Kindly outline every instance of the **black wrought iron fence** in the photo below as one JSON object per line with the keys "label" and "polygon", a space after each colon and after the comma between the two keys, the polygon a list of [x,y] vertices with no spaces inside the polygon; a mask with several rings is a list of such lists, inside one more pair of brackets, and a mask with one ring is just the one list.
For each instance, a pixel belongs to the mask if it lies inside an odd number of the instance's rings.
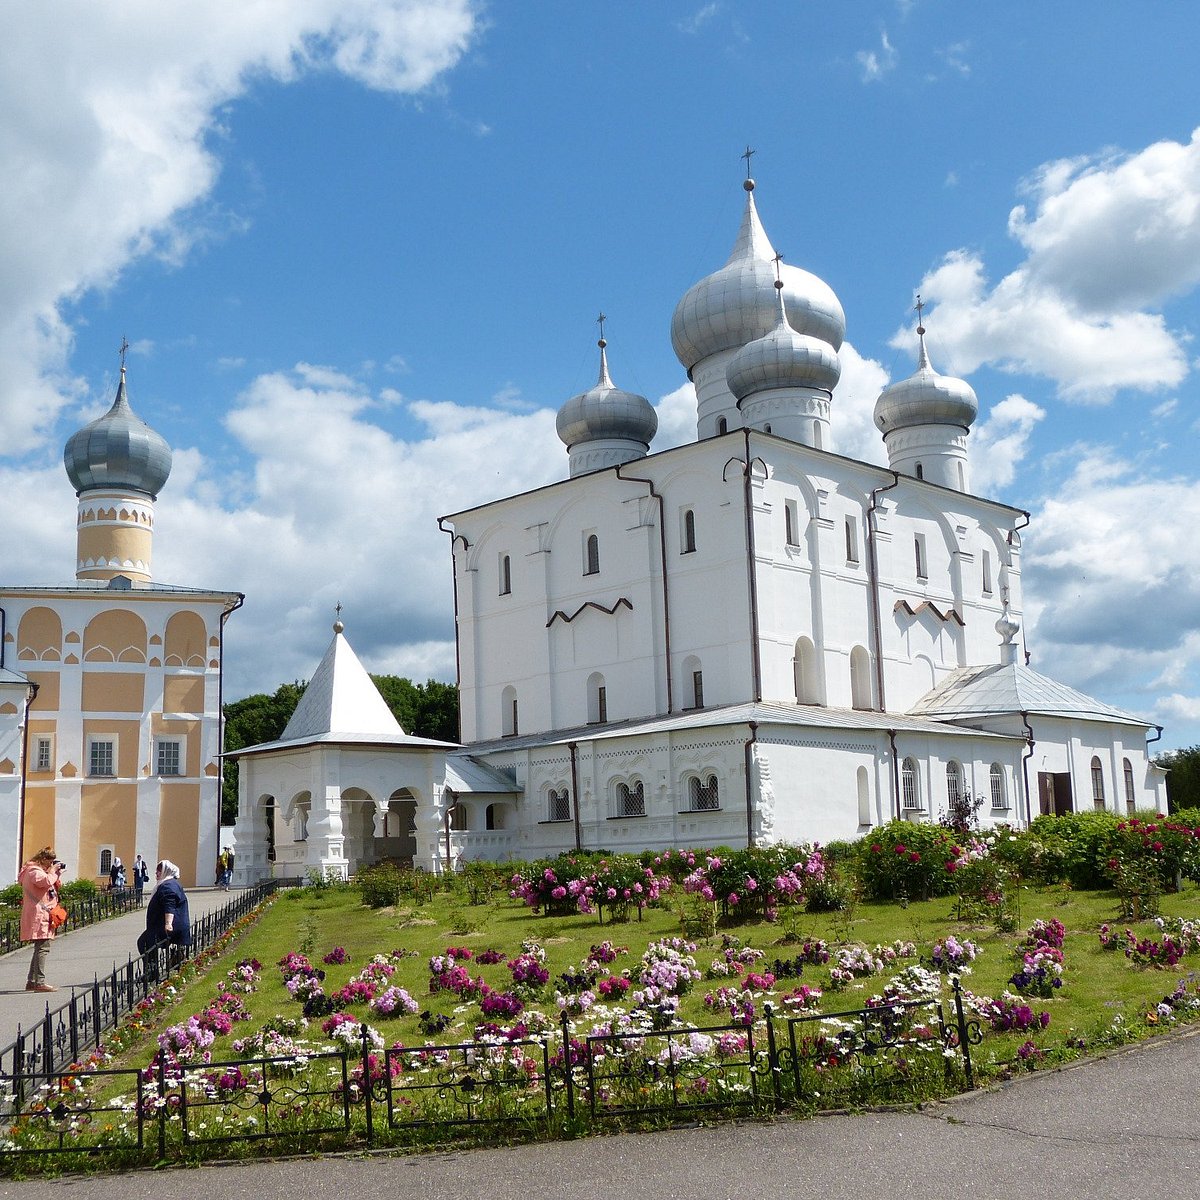
{"label": "black wrought iron fence", "polygon": [[912,1081],[918,1071],[935,1071],[944,1087],[970,1086],[969,1046],[979,1041],[978,1023],[965,1017],[957,990],[952,1020],[939,1002],[903,1001],[833,1014],[766,1015],[764,1038],[745,1025],[615,1032],[574,1039],[565,1014],[559,1031],[544,1036],[382,1049],[364,1024],[351,1044],[336,1050],[293,1049],[285,1056],[256,1055],[224,1062],[171,1062],[160,1057],[146,1070],[0,1072],[0,1085],[10,1107],[0,1137],[0,1171],[27,1157],[100,1156],[128,1165],[201,1158],[232,1143],[265,1142],[299,1152],[318,1152],[335,1145],[372,1148],[485,1126],[524,1127],[543,1136],[578,1130],[576,1118],[589,1117],[595,1125],[653,1116],[688,1117],[698,1109],[737,1111],[803,1104],[821,1097],[828,1108],[864,1082]]}
{"label": "black wrought iron fence", "polygon": [[[19,1107],[21,1099],[69,1064],[78,1063],[88,1050],[99,1044],[105,1031],[114,1028],[168,976],[178,971],[187,957],[203,953],[274,890],[274,881],[266,881],[237,894],[222,908],[197,919],[192,925],[193,943],[185,956],[158,949],[128,961],[88,987],[74,990],[70,998],[26,1030],[19,1028],[16,1039],[0,1051],[0,1077],[9,1081]],[[0,1101],[0,1114],[10,1106]]]}
{"label": "black wrought iron fence", "polygon": [[[68,920],[59,932],[69,932],[134,910],[142,906],[143,898],[130,889],[100,892],[92,896],[64,898],[64,907],[68,908]],[[19,915],[0,921],[0,955],[21,948]]]}

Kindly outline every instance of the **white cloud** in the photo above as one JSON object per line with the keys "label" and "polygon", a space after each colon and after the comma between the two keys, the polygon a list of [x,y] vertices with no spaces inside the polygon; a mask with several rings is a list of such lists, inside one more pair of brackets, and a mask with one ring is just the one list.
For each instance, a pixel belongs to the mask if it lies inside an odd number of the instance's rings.
{"label": "white cloud", "polygon": [[860,50],[854,56],[860,70],[860,77],[863,82],[877,82],[897,66],[898,57],[897,52],[890,42],[886,30],[882,30],[880,36],[880,48],[876,50]]}
{"label": "white cloud", "polygon": [[1026,596],[1036,598],[1026,615],[1034,667],[1166,724],[1168,717],[1192,721],[1176,697],[1200,693],[1200,542],[1192,533],[1200,522],[1200,483],[1186,479],[1149,477],[1105,447],[1078,447],[1060,457],[1059,466],[1075,460],[1074,470],[1063,469],[1053,495],[1043,501],[1033,515],[1024,566]]}
{"label": "white cloud", "polygon": [[22,453],[37,445],[64,404],[87,393],[85,384],[66,369],[73,335],[61,312],[64,302],[109,285],[132,261],[153,253],[177,264],[198,239],[239,226],[237,215],[204,210],[220,168],[207,143],[220,132],[221,109],[259,79],[291,80],[305,72],[338,71],[373,88],[402,93],[427,90],[470,46],[477,21],[472,0],[213,0],[203,6],[160,6],[129,0],[98,5],[82,0],[57,5],[30,7],[0,41],[0,161],[5,165],[5,186],[0,191],[0,291],[6,299],[0,322],[0,357],[6,364],[6,385],[0,401],[5,453]]}
{"label": "white cloud", "polygon": [[831,404],[831,421],[834,451],[839,454],[886,466],[887,456],[880,432],[874,423],[874,405],[880,393],[890,380],[881,364],[874,360],[863,358],[851,343],[845,342],[839,352],[841,375]]}
{"label": "white cloud", "polygon": [[1161,421],[1175,413],[1178,410],[1179,402],[1177,398],[1173,398],[1162,403],[1152,408],[1150,415],[1156,421]]}
{"label": "white cloud", "polygon": [[1045,410],[1018,394],[1012,394],[993,406],[982,422],[976,425],[970,436],[971,490],[978,495],[995,495],[997,490],[1012,484],[1017,468],[1028,452],[1030,435],[1035,427],[1045,416]]}
{"label": "white cloud", "polygon": [[967,59],[967,55],[970,48],[969,44],[965,42],[959,42],[948,45],[937,50],[936,53],[950,70],[963,77],[969,77],[971,73],[971,66]]}
{"label": "white cloud", "polygon": [[691,15],[677,22],[676,27],[679,31],[689,35],[697,35],[718,13],[721,6],[717,3],[713,2],[704,5]]}
{"label": "white cloud", "polygon": [[[1061,397],[1086,402],[1108,402],[1121,388],[1151,392],[1180,384],[1189,372],[1186,334],[1170,329],[1164,314],[1153,309],[1200,284],[1200,129],[1187,144],[1161,141],[1135,154],[1057,160],[1040,166],[1022,185],[1034,208],[1018,205],[1009,216],[1009,232],[1025,252],[1025,260],[991,287],[981,255],[964,248],[951,252],[923,279],[920,290],[935,306],[929,321],[946,353],[946,368],[959,374],[986,363],[1008,371],[1034,373],[1054,380]],[[892,339],[893,346],[910,344],[912,333],[901,329]]]}
{"label": "white cloud", "polygon": [[662,398],[655,407],[658,420],[658,429],[651,448],[654,453],[687,443],[695,441],[697,434],[697,401],[693,384],[689,381]]}

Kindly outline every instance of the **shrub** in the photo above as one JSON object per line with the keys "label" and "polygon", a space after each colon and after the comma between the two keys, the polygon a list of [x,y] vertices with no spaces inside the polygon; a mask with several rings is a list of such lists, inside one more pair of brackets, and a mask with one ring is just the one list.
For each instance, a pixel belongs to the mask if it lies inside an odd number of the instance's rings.
{"label": "shrub", "polygon": [[21,883],[14,883],[0,890],[0,906],[20,908],[23,897],[23,889]]}
{"label": "shrub", "polygon": [[953,888],[952,874],[946,870],[946,863],[953,860],[954,836],[940,825],[911,822],[896,819],[889,822],[858,842],[857,869],[865,894],[872,899],[890,899],[899,898],[924,899],[949,893]]}
{"label": "shrub", "polygon": [[1058,859],[1060,872],[1057,879],[1043,876],[1045,882],[1067,881],[1074,888],[1101,889],[1111,885],[1106,868],[1119,819],[1114,813],[1094,811],[1069,813],[1058,816],[1039,816],[1031,823],[1030,834],[1045,845],[1047,860]]}
{"label": "shrub", "polygon": [[67,881],[61,888],[61,895],[65,905],[69,907],[69,903],[95,898],[100,892],[94,880],[83,878]]}

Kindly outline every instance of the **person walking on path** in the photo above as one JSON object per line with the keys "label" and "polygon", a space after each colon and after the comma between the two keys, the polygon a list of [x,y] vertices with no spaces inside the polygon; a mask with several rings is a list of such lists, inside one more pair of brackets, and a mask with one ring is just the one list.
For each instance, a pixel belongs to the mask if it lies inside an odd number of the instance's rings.
{"label": "person walking on path", "polygon": [[220,881],[219,881],[223,891],[229,891],[232,881],[235,855],[233,851],[230,847],[224,847],[221,857],[222,869]]}
{"label": "person walking on path", "polygon": [[32,941],[34,946],[26,984],[26,991],[52,992],[58,989],[46,981],[45,968],[51,942],[56,935],[51,923],[51,913],[57,905],[63,864],[57,861],[54,850],[48,847],[43,849],[22,867],[18,877],[22,887],[22,907],[20,923],[20,936],[23,941]]}
{"label": "person walking on path", "polygon": [[149,868],[147,863],[140,854],[136,854],[133,866],[133,882],[136,898],[139,903],[143,900],[144,887],[149,878]]}
{"label": "person walking on path", "polygon": [[180,957],[192,943],[188,899],[179,879],[179,867],[170,860],[161,860],[156,867],[156,887],[146,908],[146,928],[137,940],[138,952],[144,955],[163,946],[169,947],[172,953]]}

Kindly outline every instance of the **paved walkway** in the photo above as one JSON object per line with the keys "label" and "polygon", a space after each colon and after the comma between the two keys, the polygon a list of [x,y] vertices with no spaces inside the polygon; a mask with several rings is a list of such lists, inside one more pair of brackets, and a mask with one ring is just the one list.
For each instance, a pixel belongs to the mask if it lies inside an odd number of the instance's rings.
{"label": "paved walkway", "polygon": [[[137,955],[136,942],[145,925],[144,908],[61,935],[52,943],[47,968],[47,979],[60,989],[54,993],[31,993],[24,990],[32,947],[27,944],[0,958],[0,1048],[10,1045],[18,1035],[18,1026],[27,1029],[45,1016],[48,1009],[56,1009],[70,999],[73,990],[91,986],[96,978],[105,976]],[[193,920],[225,905],[235,894],[210,887],[188,890],[190,914]]]}

